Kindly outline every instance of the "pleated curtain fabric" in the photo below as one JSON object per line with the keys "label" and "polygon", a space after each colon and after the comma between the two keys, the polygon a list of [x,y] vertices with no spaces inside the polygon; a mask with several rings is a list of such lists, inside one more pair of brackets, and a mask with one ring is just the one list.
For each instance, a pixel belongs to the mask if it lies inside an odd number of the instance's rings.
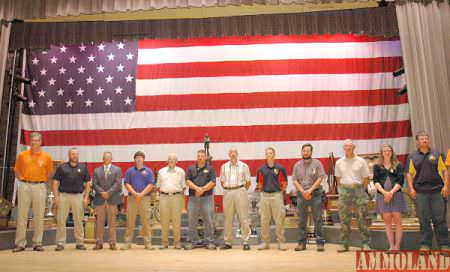
{"label": "pleated curtain fabric", "polygon": [[449,32],[450,26],[450,8],[449,1],[430,1],[426,2],[404,1],[396,6],[397,17],[404,62],[408,92],[408,98],[410,105],[412,127],[413,133],[423,129],[429,133],[434,146],[445,153],[450,147],[450,36]]}

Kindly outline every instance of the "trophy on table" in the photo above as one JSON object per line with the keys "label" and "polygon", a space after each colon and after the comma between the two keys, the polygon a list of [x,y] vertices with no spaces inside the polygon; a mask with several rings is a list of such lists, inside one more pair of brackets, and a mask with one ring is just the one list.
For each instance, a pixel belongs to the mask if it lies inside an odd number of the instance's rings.
{"label": "trophy on table", "polygon": [[55,194],[54,196],[53,191],[52,191],[48,194],[47,201],[47,212],[45,216],[48,217],[53,217],[56,215],[53,212],[54,206]]}

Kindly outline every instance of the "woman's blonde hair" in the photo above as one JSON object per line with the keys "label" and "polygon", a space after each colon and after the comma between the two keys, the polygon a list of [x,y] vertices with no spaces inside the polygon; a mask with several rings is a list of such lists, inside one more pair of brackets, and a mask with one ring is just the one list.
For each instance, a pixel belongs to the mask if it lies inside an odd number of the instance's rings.
{"label": "woman's blonde hair", "polygon": [[393,148],[390,144],[385,143],[385,144],[382,145],[380,149],[380,159],[379,161],[380,165],[383,165],[384,159],[383,154],[383,150],[384,148],[388,148],[392,151],[392,155],[390,159],[391,167],[391,169],[395,169],[399,163],[397,157]]}

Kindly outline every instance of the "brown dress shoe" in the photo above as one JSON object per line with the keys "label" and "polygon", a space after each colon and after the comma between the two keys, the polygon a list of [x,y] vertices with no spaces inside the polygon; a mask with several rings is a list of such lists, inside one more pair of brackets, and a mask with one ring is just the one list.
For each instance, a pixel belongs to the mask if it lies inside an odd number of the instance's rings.
{"label": "brown dress shoe", "polygon": [[20,252],[25,251],[25,247],[15,247],[12,251],[13,253],[17,253]]}
{"label": "brown dress shoe", "polygon": [[93,249],[94,250],[102,250],[103,248],[103,244],[99,243],[97,243]]}
{"label": "brown dress shoe", "polygon": [[34,252],[35,251],[39,251],[40,252],[44,251],[44,249],[41,245],[37,245],[33,247]]}
{"label": "brown dress shoe", "polygon": [[110,250],[117,250],[118,249],[116,243],[110,243],[110,247],[109,245]]}

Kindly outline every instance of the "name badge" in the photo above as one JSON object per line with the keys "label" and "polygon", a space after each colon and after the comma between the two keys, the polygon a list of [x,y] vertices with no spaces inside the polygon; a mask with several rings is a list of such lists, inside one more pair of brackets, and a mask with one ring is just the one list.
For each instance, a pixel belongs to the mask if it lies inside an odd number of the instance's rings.
{"label": "name badge", "polygon": [[437,158],[433,155],[430,155],[428,158],[429,160],[434,162],[434,160],[435,162]]}
{"label": "name badge", "polygon": [[279,171],[278,169],[274,169],[273,171],[276,175],[280,172]]}
{"label": "name badge", "polygon": [[205,170],[204,168],[203,173],[207,174],[209,172],[206,168]]}

